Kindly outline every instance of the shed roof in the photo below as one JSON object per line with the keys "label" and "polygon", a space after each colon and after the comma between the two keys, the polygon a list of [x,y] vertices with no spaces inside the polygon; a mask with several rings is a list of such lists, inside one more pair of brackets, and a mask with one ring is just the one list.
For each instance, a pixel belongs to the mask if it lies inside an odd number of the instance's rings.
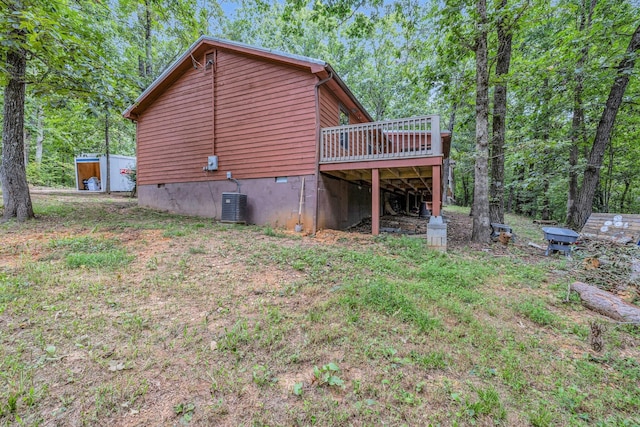
{"label": "shed roof", "polygon": [[369,120],[373,120],[369,114],[335,71],[327,62],[314,58],[267,49],[233,41],[207,36],[202,36],[189,47],[187,51],[162,72],[123,113],[124,117],[134,120],[162,93],[186,71],[194,65],[195,58],[213,47],[224,50],[231,51],[285,65],[306,70],[317,75],[319,79],[332,78],[326,83],[336,92],[342,92],[347,99],[352,103],[354,108],[358,110]]}

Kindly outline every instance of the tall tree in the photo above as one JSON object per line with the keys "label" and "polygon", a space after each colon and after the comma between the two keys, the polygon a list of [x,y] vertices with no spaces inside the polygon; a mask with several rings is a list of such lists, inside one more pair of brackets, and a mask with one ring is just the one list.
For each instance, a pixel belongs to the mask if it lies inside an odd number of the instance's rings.
{"label": "tall tree", "polygon": [[489,202],[488,195],[488,126],[489,104],[488,92],[489,86],[488,53],[487,39],[488,29],[487,9],[486,0],[476,0],[477,22],[475,48],[476,64],[476,152],[474,184],[473,221],[472,242],[488,242],[490,234]]}
{"label": "tall tree", "polygon": [[[26,176],[24,153],[24,116],[27,56],[27,51],[24,47],[27,37],[27,32],[22,28],[13,28],[5,35],[10,42],[6,54],[5,66],[8,82],[4,91],[4,106],[2,140],[2,163],[0,167],[0,178],[3,187],[4,207],[3,220],[15,217],[20,221],[26,220],[34,217]],[[10,13],[18,13],[22,7],[21,2],[17,2],[8,5]]]}
{"label": "tall tree", "polygon": [[[62,92],[65,87],[76,86],[82,90],[87,90],[84,83],[92,73],[91,58],[99,55],[100,49],[99,43],[92,43],[89,49],[88,40],[99,41],[101,36],[90,33],[89,14],[76,4],[70,5],[65,0],[52,3],[45,0],[0,0],[4,7],[0,11],[0,33],[4,41],[0,44],[0,55],[5,58],[5,66],[0,69],[0,80],[7,83],[4,90],[3,153],[0,174],[3,186],[4,208],[3,219],[16,218],[21,221],[34,217],[24,163],[24,114],[26,86],[28,82],[37,83],[42,91],[52,90],[55,84],[55,90]],[[92,3],[79,5],[92,7]]]}
{"label": "tall tree", "polygon": [[600,169],[603,163],[605,152],[610,142],[612,132],[618,111],[635,65],[636,54],[640,48],[640,24],[631,37],[626,53],[616,68],[616,76],[612,86],[603,112],[597,127],[595,137],[584,173],[583,180],[575,205],[575,209],[571,211],[567,220],[567,225],[577,231],[582,228],[591,214],[594,197],[600,178]]}
{"label": "tall tree", "polygon": [[513,26],[519,18],[509,19],[509,14],[507,8],[507,0],[501,0],[498,7],[497,32],[498,49],[497,53],[495,74],[496,80],[494,91],[492,137],[490,151],[491,177],[490,181],[489,198],[490,218],[491,222],[504,223],[504,196],[505,162],[504,153],[507,105],[507,77],[510,65],[513,34]]}
{"label": "tall tree", "polygon": [[[570,137],[571,144],[569,151],[569,175],[567,205],[567,216],[566,222],[569,222],[569,218],[575,214],[575,202],[578,192],[578,174],[579,149],[580,145],[586,145],[585,115],[583,104],[583,93],[585,77],[585,66],[588,58],[589,48],[589,41],[585,37],[576,66],[575,84],[573,92],[573,110]],[[584,34],[590,29],[593,15],[597,0],[582,0],[580,10],[578,29],[579,33]]]}

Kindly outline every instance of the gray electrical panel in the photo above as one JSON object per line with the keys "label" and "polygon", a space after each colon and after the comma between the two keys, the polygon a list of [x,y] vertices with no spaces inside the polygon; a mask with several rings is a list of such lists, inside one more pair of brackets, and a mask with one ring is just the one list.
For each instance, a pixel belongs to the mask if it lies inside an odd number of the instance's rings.
{"label": "gray electrical panel", "polygon": [[207,164],[204,168],[205,171],[214,171],[218,170],[218,156],[209,156],[208,159]]}

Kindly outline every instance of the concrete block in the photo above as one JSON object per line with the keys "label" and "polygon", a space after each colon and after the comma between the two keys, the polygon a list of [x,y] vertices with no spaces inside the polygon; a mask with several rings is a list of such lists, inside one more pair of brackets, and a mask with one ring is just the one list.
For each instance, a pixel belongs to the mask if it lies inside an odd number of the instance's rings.
{"label": "concrete block", "polygon": [[443,222],[441,217],[431,217],[431,218],[427,226],[427,244],[430,248],[444,252],[446,252],[447,248],[447,224]]}

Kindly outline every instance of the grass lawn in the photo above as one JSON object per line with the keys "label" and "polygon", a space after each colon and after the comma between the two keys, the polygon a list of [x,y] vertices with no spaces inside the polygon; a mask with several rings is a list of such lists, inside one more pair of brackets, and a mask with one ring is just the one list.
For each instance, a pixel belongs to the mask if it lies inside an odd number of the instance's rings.
{"label": "grass lawn", "polygon": [[[103,195],[33,194],[37,221],[0,224],[0,425],[120,426],[353,425],[533,425],[595,425],[640,426],[640,330],[638,326],[615,324],[583,308],[575,294],[567,298],[567,286],[575,279],[575,265],[561,257],[544,257],[525,245],[528,239],[541,238],[538,228],[525,218],[509,217],[519,236],[514,246],[457,246],[445,254],[428,250],[421,238],[364,235],[327,231],[311,237],[267,227],[221,225],[207,219],[181,217],[139,208],[134,200]],[[589,345],[590,322],[606,323],[603,351],[595,353]],[[450,211],[452,221],[469,213],[457,208]]]}

